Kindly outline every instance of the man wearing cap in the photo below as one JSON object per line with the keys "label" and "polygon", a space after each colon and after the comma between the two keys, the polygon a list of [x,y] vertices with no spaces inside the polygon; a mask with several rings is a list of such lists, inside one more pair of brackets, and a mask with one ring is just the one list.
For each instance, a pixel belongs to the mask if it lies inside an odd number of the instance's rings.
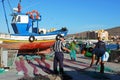
{"label": "man wearing cap", "polygon": [[[64,41],[64,37],[61,35],[57,35],[56,37],[56,41],[53,47],[53,49],[55,53],[54,59],[53,68],[55,74],[60,74],[58,73],[63,74],[64,70],[63,69],[63,60],[64,58],[63,51],[67,51],[70,52],[70,50],[65,47],[64,47],[63,43]],[[57,71],[57,67],[59,63],[59,72]]]}

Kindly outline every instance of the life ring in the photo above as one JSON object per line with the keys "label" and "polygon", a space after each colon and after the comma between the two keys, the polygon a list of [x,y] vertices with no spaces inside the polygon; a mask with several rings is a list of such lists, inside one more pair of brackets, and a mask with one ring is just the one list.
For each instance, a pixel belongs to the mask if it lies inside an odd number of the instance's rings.
{"label": "life ring", "polygon": [[[40,19],[40,14],[37,12],[39,11],[33,10],[30,12],[25,13],[28,15],[29,14],[31,19]],[[36,15],[34,17],[34,12]]]}
{"label": "life ring", "polygon": [[32,12],[27,12],[26,15],[30,15],[30,18],[33,19],[34,19],[34,15],[33,17]]}
{"label": "life ring", "polygon": [[32,34],[29,38],[29,42],[34,42],[35,38]]}
{"label": "life ring", "polygon": [[38,16],[40,16],[38,12],[39,11],[34,10],[33,9],[32,14],[36,13],[36,18],[34,19],[39,19],[40,17]]}

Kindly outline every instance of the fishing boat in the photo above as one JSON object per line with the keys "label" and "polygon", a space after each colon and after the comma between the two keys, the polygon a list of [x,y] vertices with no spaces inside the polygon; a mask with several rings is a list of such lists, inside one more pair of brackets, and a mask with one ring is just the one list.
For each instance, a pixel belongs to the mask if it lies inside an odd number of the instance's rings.
{"label": "fishing boat", "polygon": [[[41,17],[40,13],[36,10],[33,10],[29,12],[23,13],[21,11],[21,1],[19,1],[17,8],[14,9],[14,13],[12,13],[12,18],[11,25],[14,32],[14,34],[0,35],[0,40],[1,42],[0,47],[2,47],[8,49],[9,49],[27,50],[27,51],[39,49],[40,50],[44,50],[49,48],[54,44],[56,36],[60,34],[60,35],[65,36],[67,35],[68,30],[64,27],[58,30],[52,29],[53,30],[39,29],[39,22],[41,21]],[[3,5],[3,9],[4,7],[4,0],[2,0]],[[5,10],[5,8],[4,11],[6,14]]]}

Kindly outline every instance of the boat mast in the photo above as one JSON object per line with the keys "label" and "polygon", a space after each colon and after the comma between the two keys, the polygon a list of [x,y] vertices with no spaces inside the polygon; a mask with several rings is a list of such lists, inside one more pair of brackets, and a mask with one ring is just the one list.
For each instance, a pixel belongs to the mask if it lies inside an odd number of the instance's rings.
{"label": "boat mast", "polygon": [[18,9],[18,13],[22,12],[21,11],[21,3],[20,5],[21,1],[22,0],[19,0],[18,7],[17,6]]}
{"label": "boat mast", "polygon": [[2,4],[4,12],[6,22],[8,30],[9,35],[10,33],[10,28],[9,30],[8,20],[6,14],[5,5],[4,4],[4,0],[2,0]]}

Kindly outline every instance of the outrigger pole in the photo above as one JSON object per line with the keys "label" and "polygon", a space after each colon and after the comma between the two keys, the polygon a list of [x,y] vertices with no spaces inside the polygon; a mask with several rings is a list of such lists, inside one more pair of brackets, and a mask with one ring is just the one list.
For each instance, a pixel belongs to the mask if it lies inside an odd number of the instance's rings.
{"label": "outrigger pole", "polygon": [[10,33],[8,22],[6,14],[6,12],[4,4],[4,0],[2,0],[2,2],[4,13],[7,26],[8,30],[8,33]]}

